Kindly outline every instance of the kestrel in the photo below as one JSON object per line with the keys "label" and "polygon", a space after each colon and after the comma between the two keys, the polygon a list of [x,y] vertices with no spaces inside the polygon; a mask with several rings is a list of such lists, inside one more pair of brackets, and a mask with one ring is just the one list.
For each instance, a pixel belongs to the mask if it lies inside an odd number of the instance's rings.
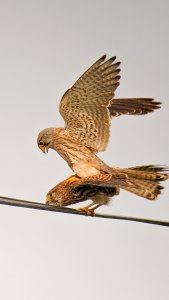
{"label": "kestrel", "polygon": [[105,151],[109,141],[110,133],[111,118],[119,116],[123,114],[134,115],[143,115],[153,111],[159,108],[161,103],[149,98],[130,98],[114,99],[114,93],[119,84],[120,76],[119,77],[120,70],[119,68],[120,62],[115,62],[116,56],[106,60],[106,55],[104,55],[90,67],[62,97],[59,110],[65,122],[65,128],[47,128],[40,132],[38,138],[38,146],[44,153],[48,151],[49,148],[56,150],[67,162],[71,169],[80,177],[85,177],[100,174],[116,172],[116,169],[110,167],[104,163],[101,159],[97,157],[96,152]]}
{"label": "kestrel", "polygon": [[89,199],[93,202],[87,206],[80,209],[88,214],[94,215],[94,210],[102,205],[107,205],[110,201],[111,197],[119,194],[121,188],[140,196],[150,200],[155,200],[160,193],[163,186],[158,182],[163,181],[168,179],[167,168],[159,166],[148,165],[146,166],[141,166],[123,169],[118,169],[118,173],[106,174],[100,174],[87,177],[80,178],[74,175],[56,185],[56,186],[47,193],[46,203],[50,205],[61,206],[65,206],[84,201]]}

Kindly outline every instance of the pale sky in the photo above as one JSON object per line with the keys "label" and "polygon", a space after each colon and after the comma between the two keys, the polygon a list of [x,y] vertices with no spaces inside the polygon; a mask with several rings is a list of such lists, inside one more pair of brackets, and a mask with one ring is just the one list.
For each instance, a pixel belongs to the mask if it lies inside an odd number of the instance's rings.
{"label": "pale sky", "polygon": [[[169,1],[131,1],[107,1],[79,1],[75,0],[69,1],[22,1],[0,1],[0,125],[1,131],[0,170],[0,195],[45,203],[46,194],[52,187],[73,173],[65,162],[56,152],[50,150],[46,156],[38,149],[36,141],[39,131],[47,127],[62,127],[64,123],[58,111],[59,102],[63,94],[93,62],[105,53],[110,57],[116,55],[121,62],[121,83],[116,92],[116,97],[152,97],[162,102],[162,108],[146,116],[124,116],[112,120],[111,140],[107,152],[99,155],[108,164],[121,167],[126,167],[145,164],[156,164],[169,165],[169,144],[168,140],[169,120],[169,92],[168,88],[169,68],[169,45],[168,36],[169,20],[168,15]],[[121,221],[97,219],[71,215],[31,210],[0,205],[0,299],[27,300],[77,300],[110,299],[121,300],[150,300],[169,299],[169,229],[164,227]],[[101,207],[97,212],[169,220],[169,183],[167,182],[164,190],[158,201],[152,202],[124,191],[107,207]]]}

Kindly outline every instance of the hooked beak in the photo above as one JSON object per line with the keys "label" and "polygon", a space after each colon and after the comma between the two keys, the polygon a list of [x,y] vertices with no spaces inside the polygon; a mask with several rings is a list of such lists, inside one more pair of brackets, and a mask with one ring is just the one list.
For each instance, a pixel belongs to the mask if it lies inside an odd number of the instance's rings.
{"label": "hooked beak", "polygon": [[43,153],[48,153],[49,145],[39,145],[39,147]]}

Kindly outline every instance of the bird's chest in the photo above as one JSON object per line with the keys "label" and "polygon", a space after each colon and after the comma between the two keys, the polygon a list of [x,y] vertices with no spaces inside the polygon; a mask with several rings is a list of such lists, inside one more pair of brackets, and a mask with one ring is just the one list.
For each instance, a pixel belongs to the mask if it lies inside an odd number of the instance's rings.
{"label": "bird's chest", "polygon": [[100,171],[98,170],[89,163],[87,162],[77,162],[79,163],[74,163],[72,166],[73,171],[80,177],[86,177],[95,175],[100,174]]}

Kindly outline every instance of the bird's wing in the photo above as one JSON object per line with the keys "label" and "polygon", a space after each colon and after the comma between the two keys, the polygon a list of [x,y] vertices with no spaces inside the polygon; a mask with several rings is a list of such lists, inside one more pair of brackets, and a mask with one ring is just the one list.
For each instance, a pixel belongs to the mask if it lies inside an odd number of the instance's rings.
{"label": "bird's wing", "polygon": [[109,106],[109,109],[111,116],[116,117],[124,114],[127,115],[143,115],[152,112],[156,109],[160,108],[161,102],[154,101],[154,99],[150,98],[123,98],[119,99],[112,99]]}
{"label": "bird's wing", "polygon": [[118,171],[117,171],[112,174],[98,174],[86,177],[81,178],[77,181],[73,182],[72,186],[74,189],[79,188],[84,186],[97,187],[113,187],[117,185],[122,185],[120,186],[126,185],[127,182],[128,184],[128,176],[125,174]]}
{"label": "bird's wing", "polygon": [[104,55],[89,68],[63,96],[61,100],[59,109],[61,114],[64,119],[67,131],[71,134],[72,137],[96,152],[105,150],[109,140],[110,132],[110,113],[108,109],[109,104],[119,83],[120,76],[119,75],[120,70],[119,67],[120,63],[115,61],[116,57],[113,57],[106,61],[106,55]]}

